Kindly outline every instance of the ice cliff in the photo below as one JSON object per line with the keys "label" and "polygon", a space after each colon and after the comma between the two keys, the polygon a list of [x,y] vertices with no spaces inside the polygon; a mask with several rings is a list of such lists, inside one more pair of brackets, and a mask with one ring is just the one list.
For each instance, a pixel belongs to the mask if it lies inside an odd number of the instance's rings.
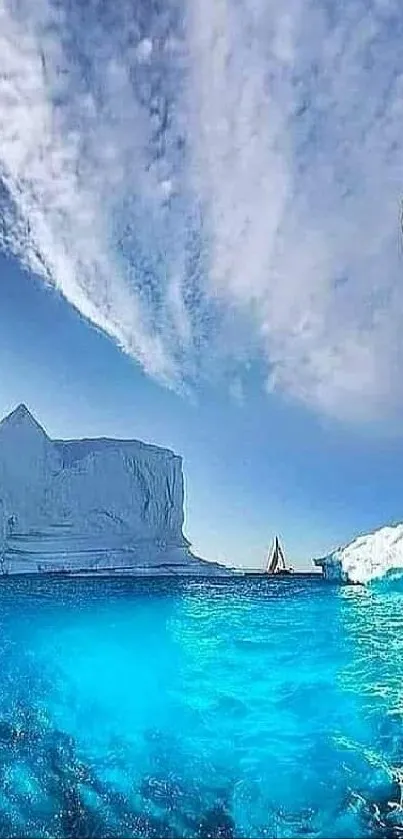
{"label": "ice cliff", "polygon": [[212,573],[218,568],[193,557],[183,533],[183,513],[184,491],[181,458],[169,450],[131,440],[97,439],[73,440],[52,440],[23,404],[0,422],[0,554],[3,573],[55,570],[93,570],[130,568],[145,572],[150,568],[178,572]]}
{"label": "ice cliff", "polygon": [[322,567],[324,576],[328,579],[354,583],[366,583],[372,580],[383,576],[389,572],[395,570],[403,569],[403,523],[395,526],[384,527],[372,533],[360,536],[344,547],[339,548],[325,557],[313,560],[316,565]]}

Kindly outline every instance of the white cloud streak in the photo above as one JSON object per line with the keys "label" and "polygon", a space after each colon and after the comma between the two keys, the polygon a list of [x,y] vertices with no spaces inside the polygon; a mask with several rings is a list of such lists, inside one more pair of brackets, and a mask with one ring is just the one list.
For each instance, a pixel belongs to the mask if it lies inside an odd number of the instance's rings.
{"label": "white cloud streak", "polygon": [[[46,0],[36,3],[0,1],[0,172],[3,183],[3,243],[49,284],[53,284],[87,318],[113,338],[153,376],[174,388],[209,372],[226,354],[232,374],[253,349],[266,359],[268,387],[341,419],[372,419],[387,416],[402,407],[401,365],[402,273],[403,248],[399,248],[399,205],[403,182],[403,74],[401,13],[396,0],[356,0],[336,8],[323,0],[244,0],[185,0],[141,5],[122,0],[113,11],[97,1],[60,7]],[[231,316],[243,326],[224,352]]]}
{"label": "white cloud streak", "polygon": [[401,353],[400,331],[402,304],[398,247],[399,200],[402,184],[402,61],[399,65],[398,37],[390,32],[399,9],[395,3],[365,5],[359,1],[326,13],[325,4],[295,0],[280,5],[259,0],[243,4],[200,0],[191,5],[190,28],[196,46],[192,89],[196,89],[194,149],[200,190],[206,190],[206,203],[210,210],[212,249],[211,281],[216,290],[253,309],[270,368],[268,384],[328,413],[345,418],[377,417],[398,406],[403,393],[397,373]]}

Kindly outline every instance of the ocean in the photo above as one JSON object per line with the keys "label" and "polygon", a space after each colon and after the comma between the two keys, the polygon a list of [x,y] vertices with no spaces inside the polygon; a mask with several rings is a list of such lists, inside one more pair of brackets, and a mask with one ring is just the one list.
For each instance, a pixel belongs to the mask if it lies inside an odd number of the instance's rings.
{"label": "ocean", "polygon": [[0,835],[6,837],[192,837],[227,839],[234,837],[403,837],[403,577],[395,577],[367,587],[338,587],[312,575],[286,578],[241,577],[212,580],[170,578],[140,579],[4,578],[0,583]]}

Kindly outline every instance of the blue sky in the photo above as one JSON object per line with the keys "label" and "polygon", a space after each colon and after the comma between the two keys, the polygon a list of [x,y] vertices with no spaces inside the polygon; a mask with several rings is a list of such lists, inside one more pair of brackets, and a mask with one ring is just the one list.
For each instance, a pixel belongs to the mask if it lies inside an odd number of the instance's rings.
{"label": "blue sky", "polygon": [[184,456],[187,487],[187,533],[201,555],[258,566],[274,532],[279,532],[297,566],[362,532],[403,517],[400,483],[403,461],[400,424],[403,396],[402,378],[403,246],[399,230],[403,184],[403,60],[401,56],[403,16],[396,0],[351,1],[337,6],[318,0],[286,0],[281,4],[258,0],[169,0],[152,3],[84,4],[4,0],[0,7],[0,163],[2,221],[0,227],[0,411],[5,412],[24,400],[53,435],[65,436],[106,434],[137,437],[171,447]]}

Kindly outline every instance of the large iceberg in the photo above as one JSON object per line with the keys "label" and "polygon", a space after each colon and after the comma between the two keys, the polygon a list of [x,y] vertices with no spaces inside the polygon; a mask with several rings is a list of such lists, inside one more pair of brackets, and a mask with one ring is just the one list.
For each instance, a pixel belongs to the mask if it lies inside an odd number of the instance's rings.
{"label": "large iceberg", "polygon": [[0,570],[4,573],[21,573],[53,571],[167,573],[209,574],[226,573],[226,569],[194,557],[183,534],[184,515],[183,511],[184,491],[181,458],[168,450],[134,440],[96,439],[70,440],[52,440],[25,406],[21,405],[0,422]]}
{"label": "large iceberg", "polygon": [[381,528],[372,533],[360,536],[344,547],[339,548],[325,557],[314,560],[315,565],[321,567],[326,579],[350,583],[366,583],[374,579],[379,578],[392,571],[403,569],[403,524]]}

